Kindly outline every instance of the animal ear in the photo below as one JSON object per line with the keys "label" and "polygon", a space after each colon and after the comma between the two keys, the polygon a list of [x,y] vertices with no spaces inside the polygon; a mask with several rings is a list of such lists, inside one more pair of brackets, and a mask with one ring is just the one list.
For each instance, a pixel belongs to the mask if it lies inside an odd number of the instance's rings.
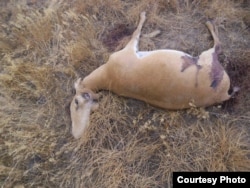
{"label": "animal ear", "polygon": [[82,78],[78,78],[76,82],[75,81],[74,86],[75,90],[77,90],[82,80]]}
{"label": "animal ear", "polygon": [[99,104],[96,102],[94,102],[92,108],[91,106],[91,111],[94,111],[98,109],[99,108]]}

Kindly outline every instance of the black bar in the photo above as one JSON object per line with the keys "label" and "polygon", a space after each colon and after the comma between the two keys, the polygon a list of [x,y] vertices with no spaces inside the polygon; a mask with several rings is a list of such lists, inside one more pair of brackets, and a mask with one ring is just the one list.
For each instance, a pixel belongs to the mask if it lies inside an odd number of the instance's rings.
{"label": "black bar", "polygon": [[239,188],[250,188],[250,172],[173,172],[173,188],[184,188],[189,187],[189,186],[193,188],[197,187],[208,188],[218,188],[227,187],[231,185],[234,187]]}

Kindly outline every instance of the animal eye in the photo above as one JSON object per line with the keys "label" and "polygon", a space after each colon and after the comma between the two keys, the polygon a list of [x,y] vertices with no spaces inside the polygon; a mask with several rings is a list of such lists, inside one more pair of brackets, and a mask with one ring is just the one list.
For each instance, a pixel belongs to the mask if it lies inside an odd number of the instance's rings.
{"label": "animal eye", "polygon": [[91,99],[90,94],[88,93],[82,93],[81,95],[84,99],[89,100]]}
{"label": "animal eye", "polygon": [[78,105],[79,103],[77,99],[75,99],[75,104]]}

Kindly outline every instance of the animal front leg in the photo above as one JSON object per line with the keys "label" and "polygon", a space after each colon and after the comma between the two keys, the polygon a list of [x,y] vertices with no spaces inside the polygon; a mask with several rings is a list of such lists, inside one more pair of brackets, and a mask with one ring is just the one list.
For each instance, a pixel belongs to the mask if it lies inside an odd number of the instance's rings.
{"label": "animal front leg", "polygon": [[128,44],[127,44],[125,48],[131,49],[135,51],[138,51],[138,44],[141,32],[141,30],[146,19],[146,12],[141,12],[140,16],[140,20],[136,30],[134,32],[131,39]]}

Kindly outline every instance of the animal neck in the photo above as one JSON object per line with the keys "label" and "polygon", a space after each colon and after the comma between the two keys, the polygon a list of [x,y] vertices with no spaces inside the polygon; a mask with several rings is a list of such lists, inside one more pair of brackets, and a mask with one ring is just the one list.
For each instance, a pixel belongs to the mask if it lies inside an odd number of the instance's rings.
{"label": "animal neck", "polygon": [[104,65],[102,65],[91,73],[91,74],[84,78],[83,83],[84,87],[90,89],[95,92],[101,89],[106,89],[107,87],[107,77]]}

